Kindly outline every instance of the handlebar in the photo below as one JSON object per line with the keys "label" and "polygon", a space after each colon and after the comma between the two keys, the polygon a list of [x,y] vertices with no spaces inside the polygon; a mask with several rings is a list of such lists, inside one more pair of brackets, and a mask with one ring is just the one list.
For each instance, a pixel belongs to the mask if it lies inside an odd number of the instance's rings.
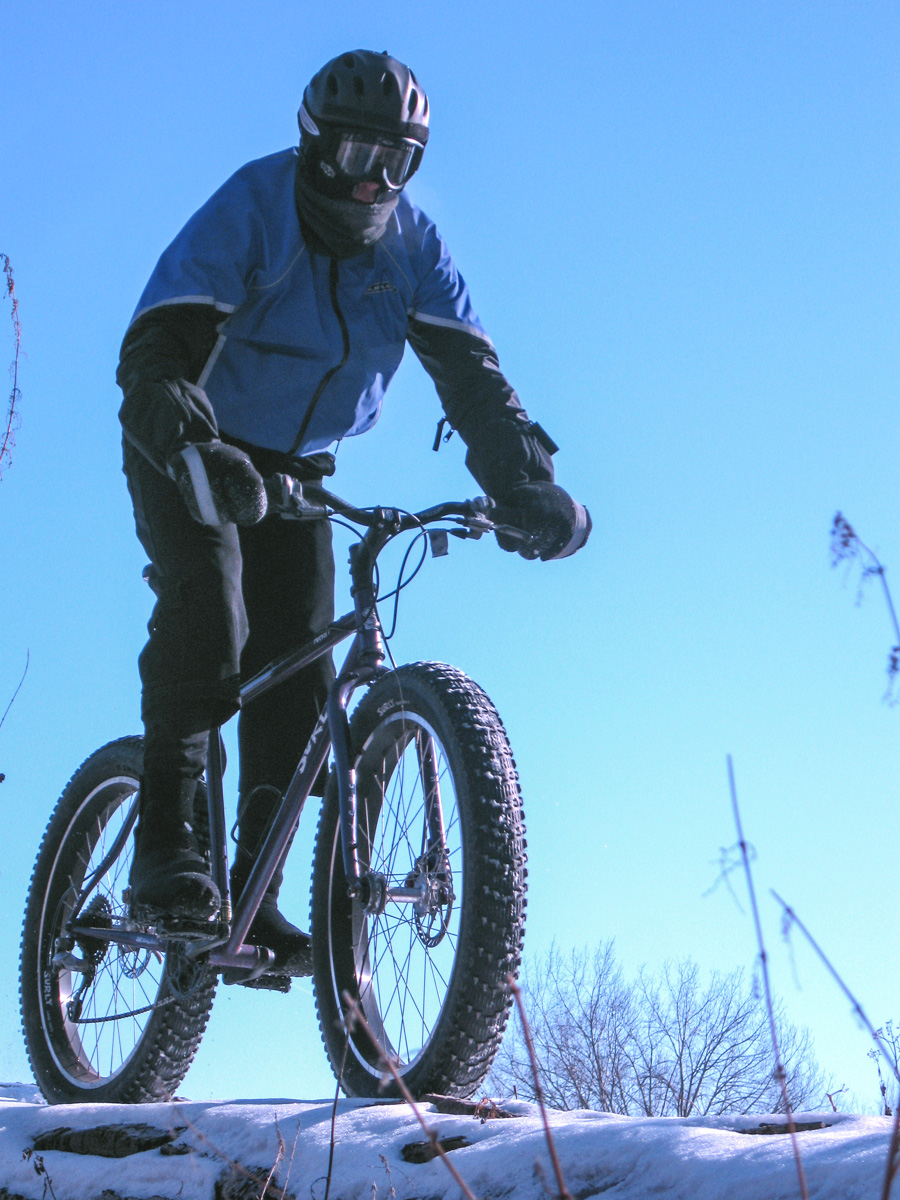
{"label": "handlebar", "polygon": [[282,518],[303,521],[321,520],[339,515],[356,524],[372,529],[390,529],[391,535],[419,529],[436,522],[451,521],[460,528],[448,531],[463,538],[480,538],[484,533],[496,531],[525,543],[532,542],[532,536],[525,531],[493,522],[489,514],[497,507],[490,497],[480,496],[470,500],[445,502],[414,513],[392,508],[380,507],[359,509],[318,484],[304,483],[289,475],[274,475],[265,480],[270,512],[273,508]]}

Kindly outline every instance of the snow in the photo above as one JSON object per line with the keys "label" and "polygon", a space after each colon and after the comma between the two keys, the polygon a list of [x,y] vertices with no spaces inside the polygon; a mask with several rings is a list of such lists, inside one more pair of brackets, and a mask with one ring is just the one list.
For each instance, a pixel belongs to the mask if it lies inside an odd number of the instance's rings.
{"label": "snow", "polygon": [[[106,1192],[121,1198],[183,1200],[248,1200],[262,1189],[249,1187],[248,1169],[267,1175],[291,1197],[325,1200],[333,1101],[236,1100],[121,1106],[92,1105],[46,1106],[33,1086],[0,1084],[0,1196],[43,1200],[47,1177],[56,1200],[97,1200]],[[747,1135],[766,1121],[782,1126],[782,1117],[637,1119],[581,1110],[549,1115],[566,1185],[576,1200],[601,1196],[625,1200],[793,1200],[800,1195],[790,1138],[783,1134]],[[457,1200],[461,1191],[439,1158],[420,1165],[403,1160],[402,1149],[426,1137],[408,1104],[342,1099],[338,1104],[330,1200]],[[450,1151],[450,1159],[478,1200],[543,1200],[557,1192],[539,1113],[535,1105],[507,1100],[500,1106],[515,1118],[482,1121],[472,1116],[447,1116],[423,1104],[424,1117],[442,1138],[464,1137],[472,1144]],[[798,1133],[810,1200],[876,1200],[881,1195],[891,1124],[889,1118],[829,1113],[798,1114],[797,1122],[825,1122],[827,1127]],[[38,1136],[62,1127],[78,1130],[139,1123],[173,1133],[171,1145],[116,1159],[52,1149],[25,1156]]]}

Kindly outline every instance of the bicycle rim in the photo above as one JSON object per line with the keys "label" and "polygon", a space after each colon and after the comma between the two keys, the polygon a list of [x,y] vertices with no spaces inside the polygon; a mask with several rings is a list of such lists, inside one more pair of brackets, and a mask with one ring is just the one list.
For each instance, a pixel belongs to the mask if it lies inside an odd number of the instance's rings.
{"label": "bicycle rim", "polygon": [[[42,983],[41,1017],[47,1043],[60,1072],[81,1089],[106,1085],[125,1070],[139,1047],[165,986],[165,959],[157,952],[134,950],[107,942],[83,938],[76,940],[73,955],[93,965],[93,977],[85,987],[86,972],[64,967],[56,971],[52,964],[56,943],[71,918],[83,886],[102,863],[128,818],[138,787],[137,779],[119,775],[105,781],[87,795],[61,844],[53,870],[52,883],[45,898],[40,941]],[[100,927],[113,920],[127,919],[127,906],[121,894],[127,886],[133,850],[133,838],[130,834],[125,847],[95,884],[80,910],[80,918]]]}
{"label": "bicycle rim", "polygon": [[[434,877],[439,871],[444,899],[420,905],[389,903],[381,914],[367,914],[356,900],[350,904],[352,962],[348,960],[344,946],[332,945],[333,984],[338,995],[348,984],[377,1043],[377,1048],[362,1034],[350,1039],[350,1052],[368,1069],[381,1075],[380,1055],[387,1057],[402,1074],[411,1069],[427,1050],[444,1008],[455,967],[464,902],[464,856],[461,818],[447,753],[434,729],[420,715],[402,711],[384,721],[372,734],[358,761],[358,837],[361,866],[383,876],[388,887],[434,887]],[[433,753],[433,775],[437,779],[444,846],[439,848],[429,831],[435,824],[434,786],[423,777],[423,759]],[[335,838],[334,854],[340,858],[340,837]],[[332,897],[340,906],[344,900],[332,889]],[[329,919],[331,932],[341,925]]]}
{"label": "bicycle rim", "polygon": [[[343,862],[337,777],[332,771],[319,823],[311,892],[314,984],[320,1028],[331,1065],[350,1095],[400,1094],[400,1086],[389,1077],[393,1070],[413,1094],[471,1095],[483,1079],[498,1048],[511,1003],[508,981],[519,965],[525,910],[526,873],[524,830],[518,781],[506,732],[491,701],[477,684],[447,664],[414,662],[378,679],[358,704],[350,722],[357,791],[357,850],[365,882],[366,907],[350,897]],[[446,843],[446,860],[428,850]],[[437,809],[429,797],[435,790],[441,799]]]}

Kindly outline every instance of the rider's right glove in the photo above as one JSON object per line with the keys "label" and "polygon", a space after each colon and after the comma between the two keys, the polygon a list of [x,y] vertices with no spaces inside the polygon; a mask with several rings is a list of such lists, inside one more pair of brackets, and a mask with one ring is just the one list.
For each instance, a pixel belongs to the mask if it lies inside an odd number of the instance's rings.
{"label": "rider's right glove", "polygon": [[264,482],[247,455],[236,447],[215,439],[209,441],[189,444],[169,457],[166,469],[177,487],[193,519],[203,524],[216,526],[231,522],[241,525],[254,525],[266,515],[267,499]]}
{"label": "rider's right glove", "polygon": [[571,556],[587,542],[592,526],[591,518],[587,509],[572,499],[564,489],[550,482],[540,481],[516,486],[495,506],[489,517],[495,524],[506,525],[522,530],[532,535],[532,543],[526,546],[520,541],[500,532],[496,534],[498,543],[505,551],[517,551],[523,558],[547,561]]}

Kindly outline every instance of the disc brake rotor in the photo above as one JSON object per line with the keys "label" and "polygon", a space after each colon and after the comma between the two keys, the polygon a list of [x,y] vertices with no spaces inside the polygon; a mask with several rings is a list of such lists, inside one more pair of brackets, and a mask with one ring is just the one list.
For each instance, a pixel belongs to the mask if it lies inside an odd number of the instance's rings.
{"label": "disc brake rotor", "polygon": [[414,904],[414,921],[417,935],[424,946],[434,948],[442,941],[449,927],[455,898],[452,883],[452,872],[446,859],[435,863],[433,854],[427,854],[418,860],[404,883],[407,888],[421,888],[423,898]]}

